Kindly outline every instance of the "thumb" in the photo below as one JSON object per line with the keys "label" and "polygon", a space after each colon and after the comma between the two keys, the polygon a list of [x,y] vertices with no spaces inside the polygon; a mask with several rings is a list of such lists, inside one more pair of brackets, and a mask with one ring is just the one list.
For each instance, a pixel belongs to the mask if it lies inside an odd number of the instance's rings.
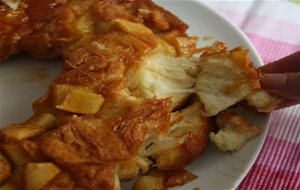
{"label": "thumb", "polygon": [[262,79],[261,82],[264,89],[274,94],[282,97],[288,99],[296,100],[300,100],[300,72],[295,72],[297,73],[291,73],[271,74],[265,74]]}

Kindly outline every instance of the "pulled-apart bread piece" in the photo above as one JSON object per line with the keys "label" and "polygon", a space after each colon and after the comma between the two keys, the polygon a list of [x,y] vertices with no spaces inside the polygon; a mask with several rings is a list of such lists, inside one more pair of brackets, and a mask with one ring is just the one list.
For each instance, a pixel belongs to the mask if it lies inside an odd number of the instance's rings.
{"label": "pulled-apart bread piece", "polygon": [[188,70],[196,70],[196,64],[189,59],[182,57],[176,57],[164,54],[158,51],[144,58],[142,63],[138,66],[137,70],[133,70],[132,76],[129,75],[128,80],[129,88],[132,90],[138,90],[141,95],[145,98],[158,98],[171,97],[175,108],[183,104],[186,100],[194,91],[193,89],[195,81],[195,78],[189,74]]}
{"label": "pulled-apart bread piece", "polygon": [[197,73],[195,90],[204,106],[204,111],[202,114],[205,116],[213,116],[244,99],[250,106],[255,108],[259,112],[270,112],[277,108],[283,100],[283,99],[271,94],[264,90],[262,88],[260,84],[260,73],[254,66],[252,61],[251,61],[247,50],[241,47],[238,47],[228,51],[225,44],[221,42],[215,42],[211,47],[205,48],[203,54],[201,55],[199,67],[200,72]]}
{"label": "pulled-apart bread piece", "polygon": [[211,116],[215,115],[229,107],[235,104],[254,92],[255,90],[260,88],[259,75],[249,57],[247,50],[240,47],[228,51],[224,43],[220,42],[216,42],[213,46],[203,53],[200,62],[200,71],[197,75],[196,87],[196,91],[204,107],[203,115],[207,116]]}
{"label": "pulled-apart bread piece", "polygon": [[139,155],[148,156],[155,160],[157,168],[165,171],[182,169],[192,162],[194,159],[203,153],[205,148],[207,145],[207,137],[210,130],[210,126],[208,118],[203,117],[200,112],[201,108],[200,103],[197,102],[193,104],[182,110],[178,113],[173,113],[171,120],[173,120],[173,124],[167,133],[163,134],[155,133],[149,134],[142,145],[139,150]]}
{"label": "pulled-apart bread piece", "polygon": [[238,150],[248,141],[261,133],[261,129],[255,125],[246,120],[240,116],[234,113],[233,113],[226,111],[222,112],[216,116],[216,122],[220,130],[216,133],[212,132],[209,135],[211,141],[219,148],[223,151],[236,151]]}
{"label": "pulled-apart bread piece", "polygon": [[261,89],[259,90],[257,90],[253,93],[247,96],[245,99],[248,105],[254,108],[259,112],[269,113],[271,112],[280,106],[280,105],[284,100],[284,99],[277,96],[271,94],[265,90]]}
{"label": "pulled-apart bread piece", "polygon": [[174,124],[170,130],[169,136],[178,139],[183,138],[184,140],[181,145],[165,151],[159,154],[156,158],[156,164],[158,169],[165,171],[182,169],[188,165],[196,158],[203,153],[206,147],[208,142],[207,138],[210,130],[210,123],[208,118],[201,116],[202,109],[199,103],[197,102],[190,106],[180,111],[180,113],[183,117],[183,120],[178,123]]}

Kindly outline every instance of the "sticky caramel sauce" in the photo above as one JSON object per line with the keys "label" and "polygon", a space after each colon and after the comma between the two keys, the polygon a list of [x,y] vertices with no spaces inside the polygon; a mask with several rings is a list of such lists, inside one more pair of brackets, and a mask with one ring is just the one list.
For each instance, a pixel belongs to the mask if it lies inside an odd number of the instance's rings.
{"label": "sticky caramel sauce", "polygon": [[35,21],[39,20],[42,16],[43,15],[49,10],[54,8],[55,7],[59,4],[63,2],[62,0],[29,0],[27,1],[28,7],[27,12],[31,21]]}

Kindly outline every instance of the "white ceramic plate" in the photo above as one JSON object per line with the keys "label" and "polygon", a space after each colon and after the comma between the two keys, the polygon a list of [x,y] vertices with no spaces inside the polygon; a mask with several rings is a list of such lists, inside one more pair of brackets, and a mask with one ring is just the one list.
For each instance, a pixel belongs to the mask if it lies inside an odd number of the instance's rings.
{"label": "white ceramic plate", "polygon": [[[60,61],[44,62],[35,61],[27,56],[18,56],[7,61],[0,65],[0,126],[4,127],[11,123],[15,123],[22,122],[32,114],[31,105],[34,100],[45,92],[51,81],[60,69]],[[192,189],[199,186],[201,190],[218,190],[235,189],[245,176],[254,162],[260,150],[265,138],[267,130],[268,116],[266,116],[250,113],[245,113],[250,120],[255,123],[263,129],[263,133],[258,137],[246,144],[240,151],[231,154],[218,151],[214,146],[210,145],[204,155],[187,168],[189,170],[198,175],[198,179],[182,187],[174,189]],[[189,34],[201,37],[208,36],[213,37],[213,40],[200,41],[200,46],[210,44],[215,40],[220,40],[226,42],[231,47],[242,45],[246,47],[250,50],[251,58],[257,66],[262,65],[262,62],[253,46],[244,34],[240,30],[236,28],[216,12],[201,3],[196,1],[178,0],[164,0],[156,2],[174,13],[184,21],[190,25]]]}

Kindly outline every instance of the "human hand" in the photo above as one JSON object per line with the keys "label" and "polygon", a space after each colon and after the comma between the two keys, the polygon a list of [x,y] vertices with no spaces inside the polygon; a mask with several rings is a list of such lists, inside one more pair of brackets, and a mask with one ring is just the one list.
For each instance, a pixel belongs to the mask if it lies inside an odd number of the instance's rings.
{"label": "human hand", "polygon": [[300,50],[298,52],[271,63],[265,65],[260,68],[263,73],[265,73],[261,81],[263,88],[273,94],[277,95],[286,99],[286,101],[279,107],[282,108],[298,104],[300,103]]}

